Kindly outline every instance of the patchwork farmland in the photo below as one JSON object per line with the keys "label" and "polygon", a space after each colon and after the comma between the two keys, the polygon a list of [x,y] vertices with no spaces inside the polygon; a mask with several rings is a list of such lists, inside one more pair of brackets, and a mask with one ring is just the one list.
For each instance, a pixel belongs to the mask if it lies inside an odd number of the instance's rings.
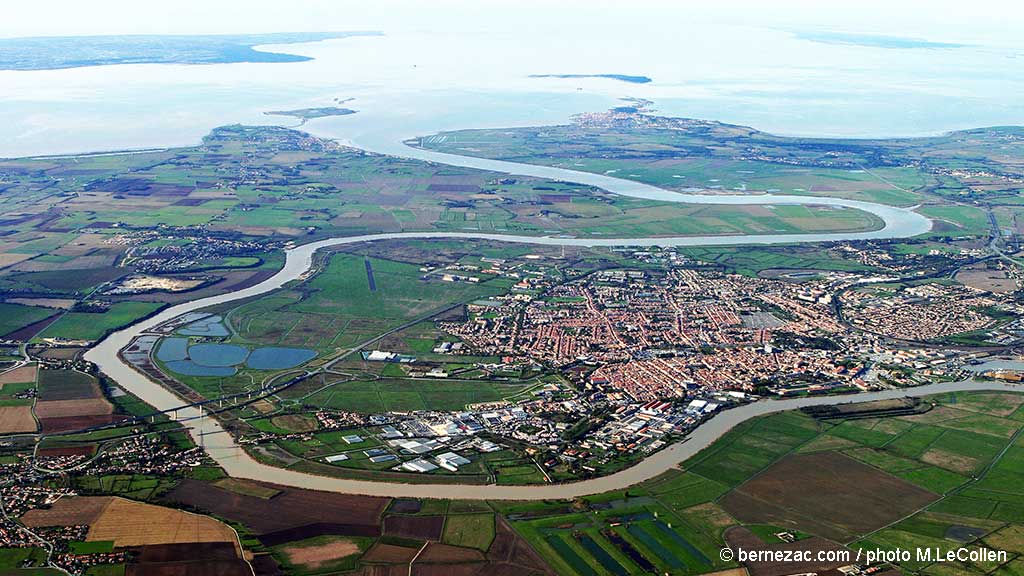
{"label": "patchwork farmland", "polygon": [[[1022,550],[1016,536],[1024,532],[1024,485],[1019,481],[1024,471],[1024,394],[979,392],[942,395],[926,399],[933,407],[922,415],[818,421],[800,412],[785,412],[745,422],[674,471],[625,491],[586,498],[576,503],[494,504],[560,574],[607,575],[643,573],[701,574],[737,566],[720,560],[718,550],[726,544],[751,548],[833,549],[935,547],[944,550],[966,545],[1009,551],[1010,565]],[[782,564],[745,566],[756,576],[775,576],[832,570],[837,566]],[[940,575],[942,566],[913,562],[902,568]],[[989,573],[994,566],[959,565],[965,573]]]}

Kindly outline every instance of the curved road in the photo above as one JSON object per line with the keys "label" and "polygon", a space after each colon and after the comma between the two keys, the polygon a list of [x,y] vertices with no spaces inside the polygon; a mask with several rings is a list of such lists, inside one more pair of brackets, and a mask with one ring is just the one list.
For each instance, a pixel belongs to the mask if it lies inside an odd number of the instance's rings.
{"label": "curved road", "polygon": [[[311,269],[314,253],[324,247],[361,242],[395,239],[465,238],[546,245],[596,246],[686,246],[813,242],[855,239],[908,237],[930,231],[931,221],[910,210],[851,200],[799,196],[679,194],[637,182],[550,167],[527,165],[438,153],[406,147],[401,155],[437,162],[487,170],[579,182],[624,195],[657,200],[709,204],[808,204],[842,206],[868,211],[880,217],[886,225],[878,230],[864,233],[670,237],[612,239],[535,237],[480,233],[394,233],[328,239],[288,249],[284,267],[267,281],[239,291],[179,304],[141,322],[109,335],[84,355],[114,381],[159,410],[173,410],[183,403],[172,393],[136,371],[118,357],[118,352],[136,337],[184,313],[273,291]],[[202,436],[207,452],[232,476],[314,489],[379,496],[478,499],[562,499],[624,488],[664,472],[698,452],[740,422],[759,415],[811,405],[832,404],[852,401],[848,396],[758,402],[722,412],[691,433],[687,439],[650,456],[629,469],[605,477],[567,484],[528,486],[415,484],[389,483],[331,478],[288,470],[259,463],[245,453],[212,417],[202,418],[197,408],[178,409],[177,416],[197,441]],[[1015,390],[1011,385],[963,382],[926,386],[907,391],[886,391],[856,395],[857,401],[980,389]],[[380,146],[367,146],[373,152]]]}

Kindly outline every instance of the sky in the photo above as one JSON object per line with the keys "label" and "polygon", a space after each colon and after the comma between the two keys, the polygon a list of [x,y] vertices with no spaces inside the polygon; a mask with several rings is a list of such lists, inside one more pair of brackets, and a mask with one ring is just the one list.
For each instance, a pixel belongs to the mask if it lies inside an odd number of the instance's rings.
{"label": "sky", "polygon": [[645,26],[653,15],[668,7],[679,20],[679,33],[685,33],[687,26],[706,21],[785,27],[811,27],[855,32],[868,31],[893,35],[927,37],[930,41],[979,42],[1001,45],[1024,44],[1018,30],[1024,29],[1024,3],[993,0],[909,0],[815,1],[795,0],[754,1],[732,0],[697,1],[669,0],[633,0],[616,2],[604,0],[288,0],[176,0],[172,3],[152,0],[37,0],[5,2],[4,17],[0,22],[0,36],[124,34],[243,33],[291,31],[333,31],[337,30],[426,31],[462,25],[483,31],[508,30],[520,26],[553,30],[569,25],[586,27],[594,14],[621,13],[621,26]]}

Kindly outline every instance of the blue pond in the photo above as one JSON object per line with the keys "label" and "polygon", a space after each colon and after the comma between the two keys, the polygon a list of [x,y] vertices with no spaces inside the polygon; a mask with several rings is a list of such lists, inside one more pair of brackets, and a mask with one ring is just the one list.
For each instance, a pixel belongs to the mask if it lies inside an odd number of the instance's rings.
{"label": "blue pond", "polygon": [[222,317],[215,315],[191,323],[177,332],[181,334],[192,336],[225,337],[230,334],[222,322]]}
{"label": "blue pond", "polygon": [[244,363],[246,367],[259,370],[274,370],[291,368],[302,364],[316,357],[317,353],[313,350],[301,348],[263,347],[251,351],[246,347],[232,344],[214,343],[202,343],[189,346],[188,338],[172,337],[165,338],[160,342],[156,355],[170,370],[181,375],[196,376],[229,376],[235,374],[238,366]]}
{"label": "blue pond", "polygon": [[190,360],[179,360],[177,361],[166,362],[166,366],[171,370],[178,374],[192,376],[230,376],[236,374],[236,368],[229,366],[203,366],[196,364]]}
{"label": "blue pond", "polygon": [[188,338],[166,338],[162,340],[157,351],[157,358],[163,362],[182,361],[188,358],[187,352]]}
{"label": "blue pond", "polygon": [[188,356],[194,363],[201,366],[218,367],[234,366],[245,361],[249,354],[249,350],[241,346],[226,344],[198,344],[188,348]]}
{"label": "blue pond", "polygon": [[297,348],[264,347],[255,350],[250,354],[246,363],[248,367],[255,369],[282,369],[295,367],[308,361],[316,356],[316,352],[312,350]]}

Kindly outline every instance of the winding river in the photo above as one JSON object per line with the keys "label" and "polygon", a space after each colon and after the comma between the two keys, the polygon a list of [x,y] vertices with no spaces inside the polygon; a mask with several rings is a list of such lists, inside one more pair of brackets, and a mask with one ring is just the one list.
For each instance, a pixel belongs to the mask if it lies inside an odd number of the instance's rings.
{"label": "winding river", "polygon": [[[311,268],[315,251],[327,247],[361,242],[401,239],[470,239],[548,245],[590,246],[689,246],[813,242],[856,239],[909,237],[929,231],[932,222],[911,210],[851,200],[801,196],[681,194],[633,181],[563,169],[443,154],[416,148],[400,147],[393,138],[388,144],[360,143],[368,150],[453,165],[521,175],[558,179],[596,186],[613,193],[654,200],[709,204],[807,204],[840,206],[868,211],[884,220],[882,229],[862,233],[663,237],[655,238],[582,238],[538,237],[477,233],[391,233],[328,239],[288,249],[284,266],[276,275],[254,286],[234,292],[175,305],[157,315],[111,334],[84,355],[118,384],[159,410],[173,410],[183,403],[177,396],[138,372],[119,358],[118,352],[138,336],[181,314],[270,292],[301,276]],[[850,396],[761,401],[721,412],[691,433],[686,439],[652,455],[632,467],[605,477],[571,483],[533,486],[438,484],[411,484],[330,478],[261,464],[244,452],[213,418],[202,416],[197,408],[180,408],[176,415],[197,442],[201,437],[207,451],[231,476],[319,490],[392,497],[537,500],[571,498],[628,487],[670,469],[700,451],[740,422],[760,415],[807,406],[851,402]],[[894,390],[858,394],[855,400],[862,401],[970,390],[1019,390],[1013,385],[987,382],[959,382],[930,385],[908,390]]]}

